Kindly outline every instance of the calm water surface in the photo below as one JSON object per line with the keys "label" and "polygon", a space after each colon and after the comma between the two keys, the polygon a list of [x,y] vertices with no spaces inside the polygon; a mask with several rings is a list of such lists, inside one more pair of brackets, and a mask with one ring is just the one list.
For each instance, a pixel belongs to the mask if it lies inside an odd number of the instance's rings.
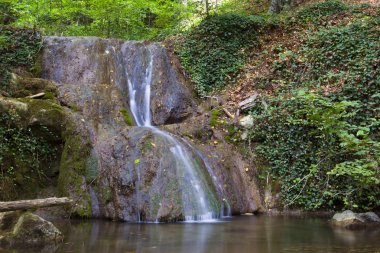
{"label": "calm water surface", "polygon": [[[56,224],[66,235],[65,241],[58,246],[38,250],[38,252],[48,252],[67,253],[71,252],[108,253],[156,252],[163,253],[257,253],[301,252],[346,253],[351,252],[370,253],[380,253],[380,230],[349,231],[332,228],[325,219],[254,216],[248,217],[235,217],[222,222],[203,224],[133,224],[105,221],[88,221],[84,222],[74,221],[69,224]],[[34,251],[19,250],[11,253],[32,252]]]}

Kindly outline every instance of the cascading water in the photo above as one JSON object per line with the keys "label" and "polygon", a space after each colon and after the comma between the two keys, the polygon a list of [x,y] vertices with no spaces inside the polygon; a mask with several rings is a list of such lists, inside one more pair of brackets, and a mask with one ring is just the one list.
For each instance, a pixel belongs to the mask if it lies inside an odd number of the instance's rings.
{"label": "cascading water", "polygon": [[[170,146],[170,150],[175,159],[176,165],[177,173],[185,176],[183,177],[190,182],[191,188],[186,190],[182,186],[182,202],[186,221],[208,221],[217,218],[218,214],[213,211],[211,203],[208,200],[205,192],[202,188],[202,184],[196,170],[194,169],[196,166],[190,155],[188,154],[185,146],[173,136],[168,133],[163,131],[158,128],[153,126],[151,121],[150,102],[151,87],[154,57],[148,49],[149,57],[149,63],[146,68],[145,77],[142,83],[132,82],[130,78],[128,78],[129,101],[131,111],[136,123],[140,127],[144,127],[150,129],[155,134],[167,140]],[[139,104],[137,101],[137,96],[141,97]],[[142,90],[142,94],[136,94]],[[190,200],[196,200],[195,203]],[[130,76],[128,72],[126,76]]]}
{"label": "cascading water", "polygon": [[231,207],[227,199],[223,197],[225,196],[225,194],[222,186],[216,176],[211,166],[207,160],[207,158],[198,150],[193,147],[189,142],[185,140],[184,142],[188,145],[188,147],[196,153],[202,160],[203,161],[206,168],[212,179],[213,183],[216,187],[219,196],[223,196],[222,201],[222,207],[220,213],[220,217],[230,217],[232,216]]}

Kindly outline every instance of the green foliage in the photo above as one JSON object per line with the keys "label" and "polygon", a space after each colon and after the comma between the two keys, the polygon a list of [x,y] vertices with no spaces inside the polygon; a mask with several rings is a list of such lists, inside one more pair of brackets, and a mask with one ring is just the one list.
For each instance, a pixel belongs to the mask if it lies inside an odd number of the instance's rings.
{"label": "green foliage", "polygon": [[14,10],[13,5],[9,2],[3,0],[3,1],[0,2],[0,25],[8,25],[13,22],[17,20],[18,16],[16,11]]}
{"label": "green foliage", "polygon": [[15,1],[17,0],[8,0],[12,5],[11,9],[15,11],[18,18],[12,21],[13,25],[38,28],[46,35],[85,36],[93,36],[129,39],[151,39],[165,36],[171,33],[181,26],[181,22],[185,19],[192,13],[193,7],[192,0],[187,7],[180,2],[168,0],[103,0],[80,0],[76,1],[66,0],[41,0],[37,2],[33,0]]}
{"label": "green foliage", "polygon": [[[7,113],[2,113],[0,117],[0,190],[1,188],[0,200],[8,199],[20,190],[20,185],[23,185],[27,180],[31,186],[35,180],[40,183],[45,182],[47,177],[45,173],[50,170],[51,162],[57,158],[57,146],[52,144],[45,138],[35,134],[34,133],[31,128],[24,129],[13,126],[13,121],[17,121],[19,116],[15,111],[11,110]],[[42,126],[41,130],[44,135],[51,135],[50,131]]]}
{"label": "green foliage", "polygon": [[[270,82],[277,82],[281,79],[282,91],[286,92],[294,87],[302,87],[304,86],[325,89],[330,98],[336,100],[358,100],[362,102],[362,106],[356,117],[357,120],[364,121],[375,117],[378,113],[377,109],[380,105],[379,100],[377,97],[380,80],[379,70],[378,66],[380,57],[379,43],[380,33],[380,20],[377,16],[359,20],[346,26],[326,28],[319,31],[308,39],[299,54],[289,51],[279,53],[279,58],[274,64]],[[328,92],[329,89],[338,92]]]}
{"label": "green foliage", "polygon": [[56,95],[54,92],[52,92],[46,91],[44,97],[43,95],[43,99],[54,99]]}
{"label": "green foliage", "polygon": [[224,87],[228,79],[239,71],[243,67],[245,56],[244,50],[250,47],[257,45],[257,38],[265,23],[263,19],[257,16],[246,16],[235,14],[221,14],[207,17],[196,27],[187,34],[184,41],[180,43],[177,47],[183,65],[190,74],[196,86],[197,93],[202,96],[213,90]]}
{"label": "green foliage", "polygon": [[268,77],[258,80],[263,88],[265,83],[276,83],[279,87],[272,96],[265,98],[269,108],[260,105],[252,111],[255,121],[254,127],[250,130],[250,140],[257,143],[255,150],[271,164],[270,172],[280,183],[282,200],[286,206],[295,206],[311,209],[329,208],[334,209],[347,208],[367,210],[380,207],[380,175],[379,171],[380,155],[380,95],[379,91],[380,85],[379,61],[380,57],[380,19],[375,16],[368,16],[343,26],[324,28],[309,37],[299,52],[283,49],[279,50],[278,60],[273,63],[272,71]]}
{"label": "green foliage", "polygon": [[9,83],[10,72],[9,71],[13,68],[22,68],[27,71],[30,71],[33,66],[34,66],[37,55],[41,47],[41,37],[36,31],[28,29],[15,28],[0,26],[0,90],[5,90]]}
{"label": "green foliage", "polygon": [[296,18],[301,22],[319,22],[324,19],[323,18],[331,16],[342,12],[348,9],[347,5],[346,5],[340,1],[334,0],[327,0],[327,1],[319,3],[313,4],[307,7],[302,9],[297,13]]}

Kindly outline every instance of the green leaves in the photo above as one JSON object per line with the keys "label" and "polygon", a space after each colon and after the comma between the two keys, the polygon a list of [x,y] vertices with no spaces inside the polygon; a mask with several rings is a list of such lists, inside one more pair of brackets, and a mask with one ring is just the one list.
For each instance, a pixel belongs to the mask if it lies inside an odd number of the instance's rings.
{"label": "green leaves", "polygon": [[204,96],[209,92],[224,87],[229,79],[232,79],[235,74],[243,67],[245,58],[244,49],[257,45],[257,38],[261,30],[265,25],[265,21],[261,17],[253,16],[246,16],[235,14],[224,14],[210,16],[205,19],[185,36],[185,41],[177,45],[177,50],[181,58],[182,64],[190,74],[196,85],[196,90],[199,96]]}
{"label": "green leaves", "polygon": [[75,1],[67,0],[45,0],[39,1],[27,0],[21,1],[9,0],[10,9],[16,13],[11,21],[14,25],[38,28],[46,35],[87,36],[95,36],[111,38],[120,38],[131,40],[151,39],[168,35],[178,28],[183,20],[190,14],[191,4],[187,7],[179,2],[167,0],[163,1],[159,0],[82,0]]}
{"label": "green leaves", "polygon": [[362,185],[380,184],[380,181],[377,174],[376,176],[376,168],[380,165],[374,161],[368,161],[359,159],[352,161],[347,161],[336,165],[333,170],[327,172],[327,175],[330,175],[338,177],[347,177],[356,181]]}

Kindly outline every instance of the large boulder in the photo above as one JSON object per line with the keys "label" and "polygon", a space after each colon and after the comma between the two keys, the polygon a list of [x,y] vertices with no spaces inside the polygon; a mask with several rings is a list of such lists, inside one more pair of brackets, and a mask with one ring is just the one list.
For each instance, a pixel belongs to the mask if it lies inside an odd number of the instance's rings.
{"label": "large boulder", "polygon": [[365,213],[359,213],[358,215],[367,222],[380,222],[380,218],[373,212],[367,212]]}
{"label": "large boulder", "polygon": [[42,246],[48,244],[56,243],[62,241],[63,237],[62,233],[50,222],[45,220],[38,216],[32,213],[28,212],[18,212],[10,212],[0,213],[0,245],[8,247],[19,247],[38,246]]}
{"label": "large boulder", "polygon": [[332,224],[336,226],[350,229],[355,228],[365,227],[369,225],[380,225],[380,220],[378,216],[374,213],[373,212],[361,213],[355,213],[350,210],[343,211],[345,212],[335,214],[332,219]]}

